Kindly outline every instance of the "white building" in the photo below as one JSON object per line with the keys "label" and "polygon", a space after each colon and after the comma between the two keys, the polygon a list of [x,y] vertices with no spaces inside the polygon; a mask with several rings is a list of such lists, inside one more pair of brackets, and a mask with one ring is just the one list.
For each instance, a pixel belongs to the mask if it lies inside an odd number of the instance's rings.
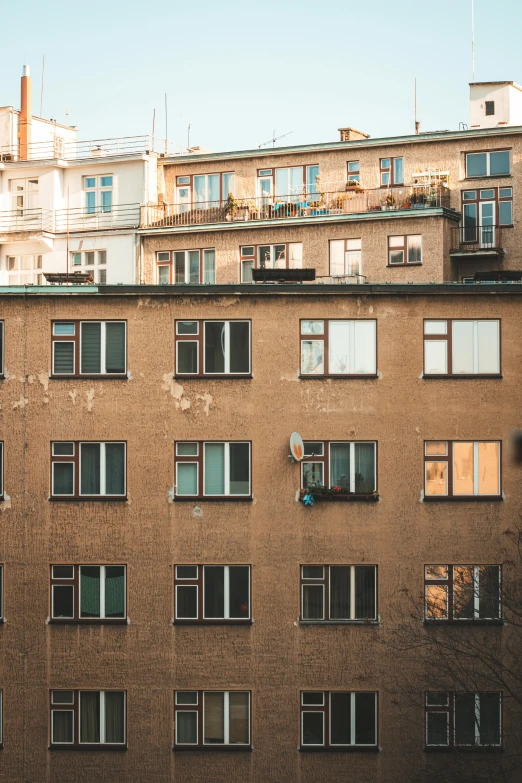
{"label": "white building", "polygon": [[31,116],[31,79],[26,65],[22,79],[21,110],[0,106],[0,285],[45,284],[43,272],[91,272],[96,283],[138,283],[139,253],[138,230],[141,220],[141,205],[157,203],[157,154],[153,152],[151,138],[144,136],[78,142],[76,128]]}

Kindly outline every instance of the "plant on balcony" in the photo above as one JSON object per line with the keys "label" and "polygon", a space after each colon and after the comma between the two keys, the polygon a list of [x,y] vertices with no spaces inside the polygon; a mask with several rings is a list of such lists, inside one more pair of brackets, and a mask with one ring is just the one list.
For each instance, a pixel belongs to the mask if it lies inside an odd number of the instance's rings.
{"label": "plant on balcony", "polygon": [[390,193],[386,196],[385,200],[385,204],[388,209],[393,208],[395,205],[395,199],[391,193]]}
{"label": "plant on balcony", "polygon": [[305,489],[300,489],[300,501],[307,505],[314,505],[309,501],[310,497],[313,500],[348,500],[353,499],[378,500],[379,496],[378,490],[372,490],[367,492],[361,491],[364,487],[358,488],[356,479],[356,492],[349,492],[346,487],[339,486],[329,487],[322,485],[312,485]]}
{"label": "plant on balcony", "polygon": [[227,219],[233,219],[236,213],[239,206],[239,203],[231,192],[229,192],[225,206],[225,215]]}
{"label": "plant on balcony", "polygon": [[346,191],[355,190],[362,190],[362,187],[359,181],[351,179],[348,179],[346,183]]}

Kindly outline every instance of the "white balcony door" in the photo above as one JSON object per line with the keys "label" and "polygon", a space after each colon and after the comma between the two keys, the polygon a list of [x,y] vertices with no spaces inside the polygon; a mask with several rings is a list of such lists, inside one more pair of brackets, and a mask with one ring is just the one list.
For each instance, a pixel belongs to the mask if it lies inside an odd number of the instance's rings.
{"label": "white balcony door", "polygon": [[480,248],[495,248],[495,202],[493,201],[483,202],[479,202],[479,225],[480,237],[479,235]]}

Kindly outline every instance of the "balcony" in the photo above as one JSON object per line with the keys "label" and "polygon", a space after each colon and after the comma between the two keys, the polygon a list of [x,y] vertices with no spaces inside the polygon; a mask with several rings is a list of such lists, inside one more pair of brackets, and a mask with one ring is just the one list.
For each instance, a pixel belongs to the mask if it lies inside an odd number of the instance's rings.
{"label": "balcony", "polygon": [[443,186],[430,186],[418,185],[371,189],[366,189],[358,186],[340,188],[337,182],[337,187],[330,189],[325,185],[323,191],[295,193],[284,196],[265,196],[253,198],[236,198],[231,196],[225,201],[200,201],[182,204],[165,204],[142,207],[142,226],[150,228],[188,226],[233,222],[246,222],[282,220],[300,218],[322,218],[333,215],[419,210],[438,208],[450,208],[449,190]]}
{"label": "balcony", "polygon": [[451,243],[450,254],[454,257],[476,257],[481,256],[496,257],[503,256],[505,251],[502,246],[502,233],[501,226],[495,225],[481,225],[471,226],[452,227],[451,232]]}
{"label": "balcony", "polygon": [[61,233],[81,231],[115,230],[125,228],[138,228],[140,224],[140,204],[135,204],[112,205],[111,207],[103,206],[88,208],[82,207],[56,210],[54,214],[54,233]]}
{"label": "balcony", "polygon": [[39,233],[53,230],[53,214],[51,210],[45,210],[38,207],[33,209],[19,209],[10,211],[0,212],[0,235],[4,234],[21,233]]}

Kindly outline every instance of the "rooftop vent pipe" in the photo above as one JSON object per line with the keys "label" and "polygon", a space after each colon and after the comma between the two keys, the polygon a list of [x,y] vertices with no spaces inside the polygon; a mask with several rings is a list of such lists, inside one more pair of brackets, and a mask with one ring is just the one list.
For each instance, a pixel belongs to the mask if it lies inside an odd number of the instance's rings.
{"label": "rooftop vent pipe", "polygon": [[19,145],[19,156],[20,160],[28,160],[32,135],[32,80],[30,74],[30,67],[27,65],[23,65],[23,74],[21,80],[21,101],[19,119],[19,129],[18,133]]}

